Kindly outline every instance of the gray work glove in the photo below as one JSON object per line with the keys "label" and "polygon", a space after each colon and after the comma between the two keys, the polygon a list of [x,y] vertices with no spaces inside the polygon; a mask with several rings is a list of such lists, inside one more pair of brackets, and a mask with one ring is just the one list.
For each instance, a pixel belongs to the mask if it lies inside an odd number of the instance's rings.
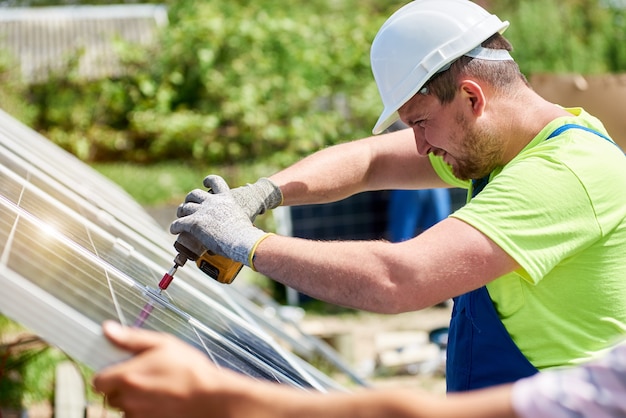
{"label": "gray work glove", "polygon": [[204,181],[204,185],[212,191],[212,193],[198,189],[191,191],[186,197],[185,202],[178,207],[177,212],[178,219],[173,222],[170,227],[170,233],[177,234],[184,232],[188,232],[201,242],[207,249],[253,268],[252,262],[253,252],[259,242],[270,234],[253,226],[249,214],[235,199],[234,194],[229,192],[229,188],[224,179],[216,175],[210,175]]}
{"label": "gray work glove", "polygon": [[[283,196],[280,188],[267,178],[260,178],[255,183],[235,188],[230,190],[235,201],[241,206],[248,216],[253,223],[257,215],[263,214],[267,211],[279,207],[283,200]],[[212,176],[207,176],[203,183],[205,187],[211,189],[210,184]]]}

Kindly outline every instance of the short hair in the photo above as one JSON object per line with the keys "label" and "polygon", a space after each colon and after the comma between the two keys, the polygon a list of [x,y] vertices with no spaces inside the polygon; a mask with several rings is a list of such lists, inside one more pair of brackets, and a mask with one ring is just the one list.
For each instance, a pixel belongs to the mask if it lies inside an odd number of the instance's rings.
{"label": "short hair", "polygon": [[[452,63],[449,69],[434,75],[425,85],[430,93],[437,97],[442,104],[450,103],[455,97],[457,90],[457,80],[462,76],[469,76],[486,82],[493,86],[498,92],[506,92],[508,88],[516,84],[521,80],[525,85],[529,86],[527,79],[521,72],[517,63],[513,60],[499,61],[495,61],[472,58],[464,55]],[[482,43],[481,46],[492,49],[504,49],[508,51],[512,51],[512,45],[506,38],[499,33],[496,33]]]}

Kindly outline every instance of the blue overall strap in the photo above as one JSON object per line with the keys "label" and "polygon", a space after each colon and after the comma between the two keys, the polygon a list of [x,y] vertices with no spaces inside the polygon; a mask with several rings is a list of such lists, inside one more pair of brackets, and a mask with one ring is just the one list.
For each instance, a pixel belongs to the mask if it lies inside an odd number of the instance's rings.
{"label": "blue overall strap", "polygon": [[618,146],[612,139],[605,135],[595,130],[582,125],[574,124],[565,124],[554,130],[545,140],[548,140],[559,135],[565,131],[572,128],[579,129],[595,134],[608,141]]}

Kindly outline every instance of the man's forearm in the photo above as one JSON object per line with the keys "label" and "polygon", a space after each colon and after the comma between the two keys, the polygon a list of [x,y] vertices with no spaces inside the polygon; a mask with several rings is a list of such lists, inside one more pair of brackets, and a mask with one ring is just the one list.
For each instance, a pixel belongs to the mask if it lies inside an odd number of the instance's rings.
{"label": "man's forearm", "polygon": [[382,240],[358,241],[319,241],[280,236],[272,236],[260,242],[254,253],[254,268],[271,278],[310,296],[344,306],[388,314],[419,310],[480,287],[501,276],[519,268],[518,263],[489,238],[467,223],[454,218],[448,218],[414,238],[403,242],[393,243]]}
{"label": "man's forearm", "polygon": [[[270,236],[257,247],[254,259],[254,266],[256,270],[275,280],[312,297],[331,303],[347,307],[382,313],[391,313],[395,310],[394,306],[395,284],[391,283],[389,273],[383,262],[368,256],[362,246],[387,246],[392,244],[381,242],[346,241],[342,242],[336,241],[319,242],[297,238],[280,236]],[[350,264],[344,261],[350,259]],[[327,261],[320,264],[322,259]]]}
{"label": "man's forearm", "polygon": [[[421,270],[419,266],[413,269],[414,264],[400,262],[393,256],[395,244],[383,241],[330,241],[322,242],[282,236],[270,236],[259,244],[255,253],[254,266],[256,270],[281,283],[317,299],[346,307],[387,314],[398,313],[426,308],[446,299],[449,291],[445,285],[427,288],[428,274],[414,274]],[[415,256],[407,258],[413,262]]]}
{"label": "man's forearm", "polygon": [[341,144],[316,152],[291,166],[271,176],[271,180],[281,188],[284,198],[283,204],[287,206],[330,202],[339,200],[360,192],[372,190],[384,190],[396,188],[424,188],[447,187],[433,171],[427,156],[418,156],[412,130],[405,130],[375,137],[371,137]]}
{"label": "man's forearm", "polygon": [[270,179],[281,188],[284,198],[283,205],[288,206],[331,202],[337,201],[364,190],[366,186],[365,180],[369,162],[362,149],[354,144],[342,144],[319,151],[305,158],[291,166],[271,176]]}
{"label": "man's forearm", "polygon": [[395,390],[366,390],[354,393],[333,393],[325,394],[301,392],[275,385],[259,384],[250,387],[250,390],[238,391],[241,398],[231,402],[232,408],[228,408],[234,417],[266,418],[287,418],[291,417],[306,418],[444,418],[516,418],[511,403],[510,385],[448,397],[420,391],[403,389]]}

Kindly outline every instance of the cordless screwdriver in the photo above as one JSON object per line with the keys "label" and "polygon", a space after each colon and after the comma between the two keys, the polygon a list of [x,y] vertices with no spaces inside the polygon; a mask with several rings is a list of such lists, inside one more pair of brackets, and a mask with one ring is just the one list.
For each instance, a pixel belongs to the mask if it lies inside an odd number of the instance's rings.
{"label": "cordless screwdriver", "polygon": [[181,232],[174,244],[174,248],[179,252],[174,259],[174,265],[163,277],[159,284],[160,290],[165,290],[173,279],[173,277],[178,268],[183,266],[187,260],[195,261],[199,269],[213,279],[221,283],[230,284],[235,278],[243,266],[243,264],[207,250],[199,241],[190,234],[186,232]]}
{"label": "cordless screwdriver", "polygon": [[[159,289],[158,294],[167,289],[169,285],[172,281],[178,268],[183,266],[189,260],[195,261],[199,269],[213,279],[221,283],[230,284],[235,278],[243,266],[243,264],[214,253],[206,249],[200,242],[187,232],[182,232],[178,237],[174,244],[174,246],[178,253],[174,259],[174,265],[169,271],[165,273],[158,285]],[[155,305],[149,300],[144,306],[134,324],[135,327],[141,327],[150,315]]]}
{"label": "cordless screwdriver", "polygon": [[[221,283],[230,284],[235,278],[242,268],[243,264],[220,255],[208,250],[192,234],[185,232],[181,232],[174,243],[174,247],[178,253],[174,259],[174,264],[171,269],[164,274],[158,285],[159,289],[157,294],[161,295],[163,290],[166,290],[172,281],[178,268],[184,266],[188,260],[195,261],[199,269],[213,279]],[[134,324],[135,327],[141,327],[150,315],[154,307],[152,301],[148,301],[144,306]]]}

